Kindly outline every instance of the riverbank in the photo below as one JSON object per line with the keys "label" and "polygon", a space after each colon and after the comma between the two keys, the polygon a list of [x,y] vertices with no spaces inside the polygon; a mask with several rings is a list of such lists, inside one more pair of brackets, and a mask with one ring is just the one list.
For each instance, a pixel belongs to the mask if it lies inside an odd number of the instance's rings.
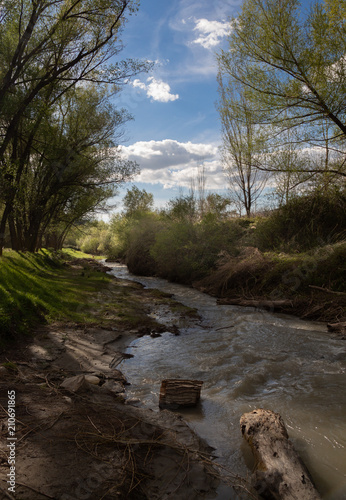
{"label": "riverbank", "polygon": [[346,293],[345,289],[346,273],[346,243],[325,246],[311,253],[302,254],[264,253],[253,247],[244,247],[236,258],[225,253],[220,256],[217,267],[213,270],[203,279],[193,283],[195,288],[218,298],[220,303],[263,308],[273,312],[280,312],[294,315],[302,319],[321,321],[331,325],[340,324],[336,332],[342,335],[346,334]]}
{"label": "riverbank", "polygon": [[[72,259],[60,266],[59,262],[41,264],[46,255],[36,260],[30,255],[31,265],[35,261],[37,274],[52,272],[51,279],[59,267],[60,284],[65,283],[67,288],[61,287],[60,294],[71,301],[73,287],[79,288],[71,309],[66,306],[65,313],[69,318],[52,319],[55,311],[50,310],[49,324],[34,327],[30,336],[22,332],[18,339],[3,351],[0,358],[1,420],[3,435],[0,466],[1,492],[4,497],[29,500],[54,499],[158,499],[166,498],[183,499],[214,498],[219,479],[219,473],[212,460],[212,450],[176,415],[167,411],[155,412],[134,406],[139,402],[126,400],[127,382],[117,366],[127,355],[123,352],[133,339],[145,335],[158,336],[165,331],[178,336],[180,321],[198,321],[195,311],[177,303],[164,293],[145,289],[137,283],[117,279],[104,274],[107,268],[91,259],[78,260]],[[8,451],[5,444],[8,431],[8,410],[7,391],[15,391],[15,455],[15,495],[8,490],[7,476],[9,472]],[[154,318],[158,312],[165,310],[166,323],[159,323]],[[47,293],[47,274],[42,278],[42,287]],[[46,298],[46,315],[53,296]],[[12,264],[16,257],[12,254]]]}

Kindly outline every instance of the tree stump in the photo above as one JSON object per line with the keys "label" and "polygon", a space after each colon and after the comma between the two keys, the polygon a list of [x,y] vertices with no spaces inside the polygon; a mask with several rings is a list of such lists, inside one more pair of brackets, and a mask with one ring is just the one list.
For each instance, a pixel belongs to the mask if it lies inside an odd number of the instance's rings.
{"label": "tree stump", "polygon": [[270,410],[258,409],[243,415],[240,420],[241,430],[244,437],[250,445],[256,461],[254,476],[254,487],[263,498],[282,500],[319,500],[320,497],[314,486],[308,471],[289,440],[287,431],[280,415]]}
{"label": "tree stump", "polygon": [[193,380],[171,379],[162,380],[160,392],[159,407],[162,409],[166,409],[175,410],[181,407],[195,406],[200,399],[200,394],[203,381]]}

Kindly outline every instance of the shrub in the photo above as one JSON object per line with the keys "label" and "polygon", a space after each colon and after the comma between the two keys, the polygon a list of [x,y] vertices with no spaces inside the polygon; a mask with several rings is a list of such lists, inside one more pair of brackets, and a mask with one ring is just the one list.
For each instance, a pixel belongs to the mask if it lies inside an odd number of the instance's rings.
{"label": "shrub", "polygon": [[127,247],[125,260],[129,270],[133,274],[150,276],[156,274],[157,266],[155,261],[150,252],[153,245],[154,245],[156,236],[162,229],[162,223],[156,214],[149,214],[144,214],[141,218],[132,221],[132,225],[128,232],[127,239]]}
{"label": "shrub", "polygon": [[172,281],[177,281],[183,283],[190,283],[203,277],[215,266],[220,252],[225,251],[233,254],[237,253],[237,241],[244,231],[239,224],[232,222],[220,222],[212,218],[208,217],[199,223],[194,223],[186,221],[172,222],[166,224],[165,229],[156,235],[155,243],[152,247],[151,254],[157,264],[158,274]]}
{"label": "shrub", "polygon": [[286,205],[281,207],[266,219],[258,221],[255,234],[255,240],[258,247],[263,250],[300,251],[304,251],[330,243],[339,241],[346,236],[346,196],[344,192],[326,193],[317,192],[311,194],[292,199]]}

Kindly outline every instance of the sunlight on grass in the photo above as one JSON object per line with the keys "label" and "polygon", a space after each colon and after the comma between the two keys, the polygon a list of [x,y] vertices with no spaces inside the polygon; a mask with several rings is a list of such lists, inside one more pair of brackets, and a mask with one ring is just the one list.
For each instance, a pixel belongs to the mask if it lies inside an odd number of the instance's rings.
{"label": "sunlight on grass", "polygon": [[98,273],[88,269],[87,273],[77,266],[73,268],[65,265],[61,257],[63,256],[67,260],[73,258],[90,257],[89,255],[70,250],[60,254],[60,258],[44,249],[35,254],[16,252],[7,249],[0,261],[0,341],[12,337],[17,333],[27,333],[32,326],[39,322],[57,320],[67,320],[77,322],[89,322],[94,320],[88,313],[93,306],[96,294],[112,279],[103,273]]}

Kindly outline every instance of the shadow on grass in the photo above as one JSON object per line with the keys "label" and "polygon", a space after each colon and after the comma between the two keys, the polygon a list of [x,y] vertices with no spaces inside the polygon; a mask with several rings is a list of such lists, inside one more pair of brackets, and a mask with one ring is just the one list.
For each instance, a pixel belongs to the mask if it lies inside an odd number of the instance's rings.
{"label": "shadow on grass", "polygon": [[78,322],[88,322],[88,310],[92,307],[95,295],[112,279],[103,273],[98,273],[91,270],[84,271],[78,268],[72,268],[64,265],[46,251],[42,251],[36,254],[28,254],[20,252],[6,251],[0,261],[0,345],[12,340],[18,334],[27,334],[35,324],[48,320],[66,320]]}

